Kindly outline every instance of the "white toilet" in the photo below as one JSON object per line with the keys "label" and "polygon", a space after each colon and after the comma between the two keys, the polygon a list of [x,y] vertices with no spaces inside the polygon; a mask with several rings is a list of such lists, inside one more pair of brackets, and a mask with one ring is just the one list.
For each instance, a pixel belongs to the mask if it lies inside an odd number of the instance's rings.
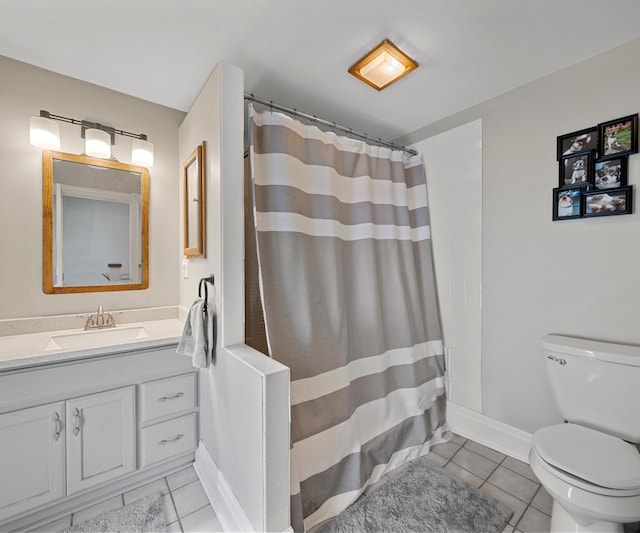
{"label": "white toilet", "polygon": [[533,435],[529,458],[531,467],[541,483],[553,498],[551,532],[623,532],[623,523],[640,521],[640,451],[636,444],[640,442],[640,347],[620,345],[549,334],[542,341],[545,363],[555,402],[566,423],[542,428]]}

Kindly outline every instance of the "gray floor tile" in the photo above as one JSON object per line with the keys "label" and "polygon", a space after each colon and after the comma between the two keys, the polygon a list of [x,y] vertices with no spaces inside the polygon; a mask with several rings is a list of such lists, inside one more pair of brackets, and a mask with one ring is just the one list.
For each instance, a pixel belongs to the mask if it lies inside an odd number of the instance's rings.
{"label": "gray floor tile", "polygon": [[72,524],[75,525],[93,518],[103,513],[120,508],[124,506],[123,495],[119,495],[114,497],[113,497],[87,508],[81,510],[73,514],[72,520]]}
{"label": "gray floor tile", "polygon": [[169,493],[169,488],[165,479],[166,478],[161,478],[124,493],[124,503],[127,505],[155,492],[159,492],[163,495]]}
{"label": "gray floor tile", "polygon": [[178,520],[178,516],[173,501],[171,494],[167,494],[162,496],[162,500],[163,506],[164,511],[165,523],[168,524],[172,523]]}
{"label": "gray floor tile", "polygon": [[183,531],[179,522],[175,521],[167,525],[166,530],[167,533],[183,533]]}
{"label": "gray floor tile", "polygon": [[205,492],[199,481],[196,481],[179,488],[171,492],[177,513],[181,519],[186,516],[202,508],[209,504],[209,502]]}
{"label": "gray floor tile", "polygon": [[530,503],[538,489],[539,485],[529,479],[500,465],[491,475],[488,479],[490,483],[515,496],[525,502]]}
{"label": "gray floor tile", "polygon": [[463,447],[453,456],[452,461],[459,466],[485,480],[491,475],[498,465],[494,462]]}
{"label": "gray floor tile", "polygon": [[539,510],[551,516],[553,501],[551,495],[547,492],[545,488],[541,486],[530,504]]}
{"label": "gray floor tile", "polygon": [[176,489],[191,483],[198,479],[197,475],[193,466],[188,466],[188,467],[167,476],[166,477],[167,482],[169,487],[172,491]]}
{"label": "gray floor tile", "polygon": [[455,455],[461,447],[460,445],[450,441],[448,442],[441,443],[431,447],[431,451],[436,453],[441,456],[449,459]]}
{"label": "gray floor tile", "polygon": [[513,533],[514,529],[513,525],[509,524],[507,524],[503,530],[502,533]]}
{"label": "gray floor tile", "polygon": [[451,433],[451,442],[452,442],[459,445],[464,445],[467,440],[467,439],[457,434],[453,433]]}
{"label": "gray floor tile", "polygon": [[441,467],[444,467],[449,461],[450,460],[436,453],[430,453],[424,457],[428,460]]}
{"label": "gray floor tile", "polygon": [[537,478],[528,464],[511,457],[507,457],[502,463],[502,467],[503,466],[537,483],[539,483]]}
{"label": "gray floor tile", "polygon": [[209,505],[201,509],[182,518],[181,519],[182,526],[185,533],[200,532],[205,532],[210,533],[223,531],[222,527],[211,506]]}
{"label": "gray floor tile", "polygon": [[514,496],[505,492],[499,488],[489,483],[485,483],[480,488],[481,491],[493,497],[497,500],[503,503],[512,510],[514,514],[512,516],[509,520],[510,524],[515,525],[522,516],[528,505]]}
{"label": "gray floor tile", "polygon": [[470,485],[475,488],[479,488],[485,480],[468,471],[459,466],[453,462],[449,462],[444,469],[452,474],[457,477],[465,481]]}
{"label": "gray floor tile", "polygon": [[506,455],[476,442],[468,439],[464,446],[464,447],[496,463],[502,462],[506,457]]}
{"label": "gray floor tile", "polygon": [[525,512],[523,516],[516,527],[524,533],[536,533],[549,532],[551,519],[550,516],[530,506]]}

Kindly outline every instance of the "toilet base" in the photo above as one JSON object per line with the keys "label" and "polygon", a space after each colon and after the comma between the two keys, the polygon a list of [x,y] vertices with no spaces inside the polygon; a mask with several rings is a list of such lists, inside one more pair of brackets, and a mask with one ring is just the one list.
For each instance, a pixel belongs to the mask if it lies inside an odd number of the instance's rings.
{"label": "toilet base", "polygon": [[553,533],[624,533],[624,525],[620,523],[604,522],[602,521],[594,522],[587,526],[578,523],[555,499],[553,502],[550,532]]}

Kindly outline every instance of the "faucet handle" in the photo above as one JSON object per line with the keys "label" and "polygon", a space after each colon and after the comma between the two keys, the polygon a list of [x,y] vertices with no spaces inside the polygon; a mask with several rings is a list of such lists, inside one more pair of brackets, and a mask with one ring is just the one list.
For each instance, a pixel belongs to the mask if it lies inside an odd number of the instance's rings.
{"label": "faucet handle", "polygon": [[91,316],[90,314],[86,321],[84,329],[86,330],[91,328],[95,327],[95,325],[92,314]]}
{"label": "faucet handle", "polygon": [[116,326],[115,319],[112,313],[109,313],[107,319],[106,325],[109,327],[114,327]]}

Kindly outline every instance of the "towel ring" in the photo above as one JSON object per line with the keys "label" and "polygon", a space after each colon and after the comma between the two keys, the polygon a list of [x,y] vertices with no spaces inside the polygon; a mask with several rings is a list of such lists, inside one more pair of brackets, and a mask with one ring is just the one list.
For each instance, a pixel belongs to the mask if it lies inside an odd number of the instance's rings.
{"label": "towel ring", "polygon": [[[204,302],[207,303],[208,301],[208,284],[214,285],[214,275],[212,274],[208,277],[202,278],[199,283],[198,292],[198,297],[202,299],[203,286],[204,288]],[[206,313],[206,305],[205,307],[205,315]]]}

